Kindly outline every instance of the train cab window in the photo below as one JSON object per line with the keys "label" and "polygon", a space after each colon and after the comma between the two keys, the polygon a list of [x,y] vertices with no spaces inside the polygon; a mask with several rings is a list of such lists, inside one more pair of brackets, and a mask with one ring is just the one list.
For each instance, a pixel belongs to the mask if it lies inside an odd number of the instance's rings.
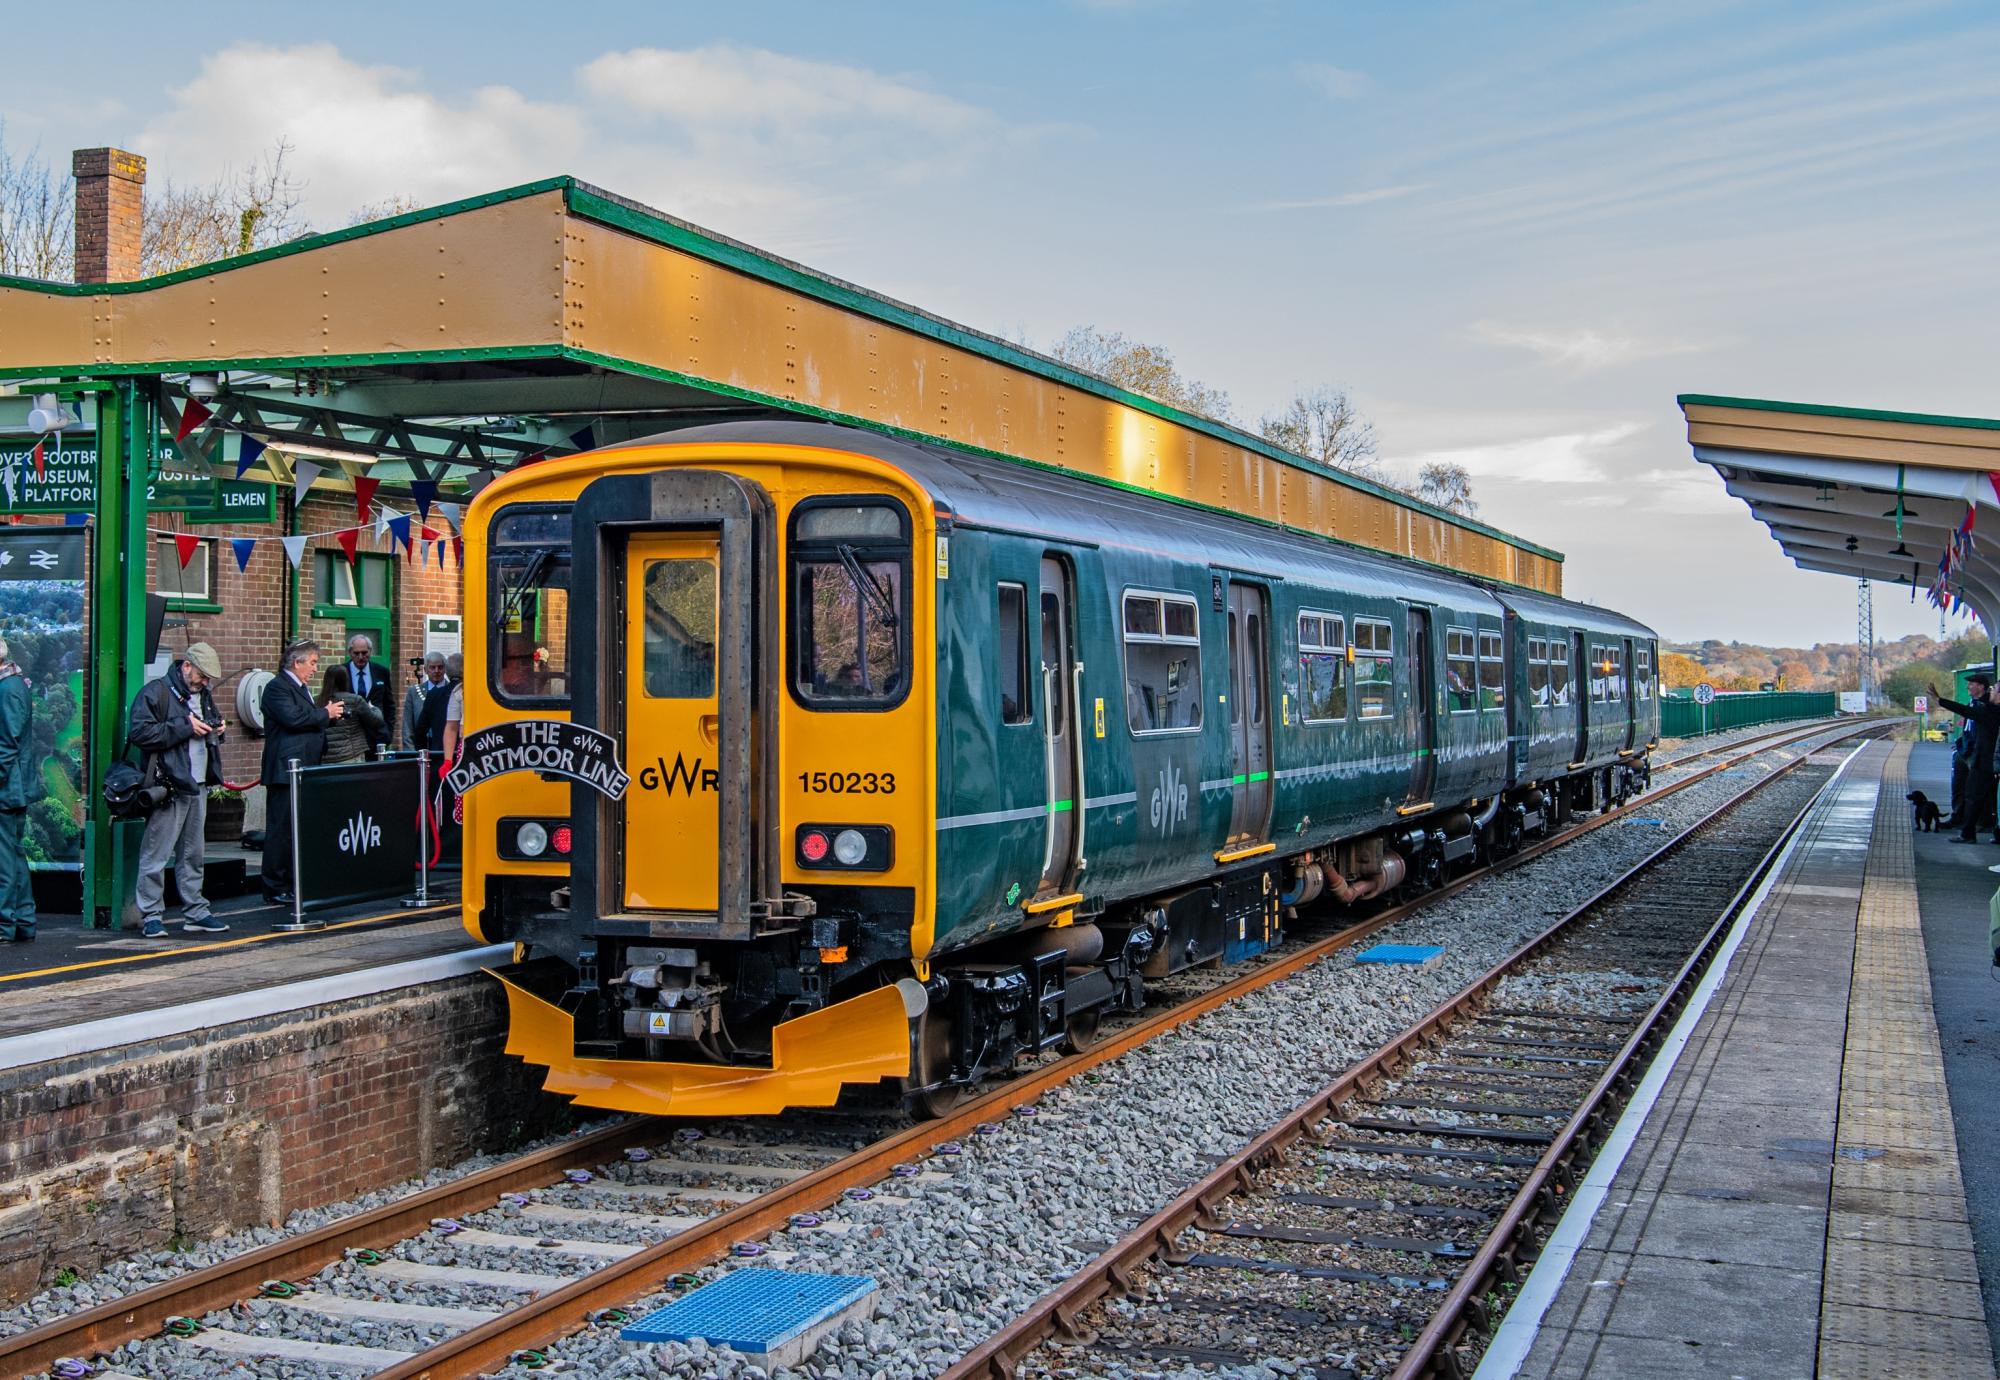
{"label": "train cab window", "polygon": [[1505,706],[1505,669],[1501,635],[1497,632],[1481,631],[1478,636],[1479,672],[1479,697],[1482,710],[1498,710]]}
{"label": "train cab window", "polygon": [[1347,716],[1347,698],[1345,647],[1345,623],[1343,617],[1306,611],[1299,614],[1298,637],[1301,674],[1300,691],[1302,720],[1307,723],[1344,721]]}
{"label": "train cab window", "polygon": [[1548,664],[1549,646],[1545,639],[1531,638],[1528,642],[1528,678],[1529,700],[1533,706],[1543,708],[1549,707],[1551,702],[1550,669]]}
{"label": "train cab window", "polygon": [[790,559],[791,680],[794,697],[810,708],[833,711],[883,710],[901,702],[909,691],[909,524],[903,506],[888,498],[805,499],[795,508],[791,522]]}
{"label": "train cab window", "polygon": [[644,573],[643,694],[650,699],[708,699],[716,694],[716,641],[718,618],[716,564],[710,559],[669,559],[646,562]]}
{"label": "train cab window", "polygon": [[1393,628],[1391,624],[1379,620],[1357,619],[1353,625],[1352,660],[1358,704],[1358,717],[1362,719],[1385,719],[1394,716]]}
{"label": "train cab window", "polygon": [[568,625],[571,578],[571,514],[568,505],[521,505],[501,510],[491,529],[489,561],[489,686],[499,704],[515,707],[565,708],[568,703]]}
{"label": "train cab window", "polygon": [[1001,583],[999,587],[998,629],[1001,720],[1003,724],[1018,725],[1033,722],[1034,712],[1031,687],[1033,683],[1027,620],[1027,597],[1025,584]]}
{"label": "train cab window", "polygon": [[1188,597],[1132,591],[1123,597],[1123,627],[1128,725],[1132,734],[1199,730],[1203,719],[1197,604]]}
{"label": "train cab window", "polygon": [[1475,690],[1477,679],[1474,634],[1468,629],[1446,628],[1446,664],[1445,685],[1447,706],[1452,713],[1472,712],[1475,708]]}
{"label": "train cab window", "polygon": [[1641,702],[1651,701],[1653,694],[1652,667],[1652,651],[1650,647],[1640,647],[1635,650],[1635,673],[1634,680],[1637,700]]}
{"label": "train cab window", "polygon": [[1569,637],[1564,635],[1548,641],[1550,701],[1553,706],[1566,707],[1572,703],[1571,650]]}

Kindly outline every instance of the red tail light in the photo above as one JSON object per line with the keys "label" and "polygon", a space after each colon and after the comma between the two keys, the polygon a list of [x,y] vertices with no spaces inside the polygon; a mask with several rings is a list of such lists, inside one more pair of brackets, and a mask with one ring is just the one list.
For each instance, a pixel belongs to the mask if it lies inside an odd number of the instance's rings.
{"label": "red tail light", "polygon": [[816,863],[826,859],[830,849],[830,844],[826,835],[818,831],[810,831],[801,836],[799,844],[801,854],[806,861]]}
{"label": "red tail light", "polygon": [[569,826],[561,826],[552,831],[551,840],[554,852],[560,855],[568,855],[571,851],[573,839],[572,831]]}

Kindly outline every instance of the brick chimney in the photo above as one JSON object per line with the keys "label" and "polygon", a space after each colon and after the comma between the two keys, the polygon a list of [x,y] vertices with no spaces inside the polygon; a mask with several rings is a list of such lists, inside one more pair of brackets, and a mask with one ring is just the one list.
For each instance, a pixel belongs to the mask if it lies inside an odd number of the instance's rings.
{"label": "brick chimney", "polygon": [[133,281],[141,277],[141,234],[146,163],[144,157],[114,148],[75,150],[72,160],[75,195],[74,234],[75,280],[81,284]]}

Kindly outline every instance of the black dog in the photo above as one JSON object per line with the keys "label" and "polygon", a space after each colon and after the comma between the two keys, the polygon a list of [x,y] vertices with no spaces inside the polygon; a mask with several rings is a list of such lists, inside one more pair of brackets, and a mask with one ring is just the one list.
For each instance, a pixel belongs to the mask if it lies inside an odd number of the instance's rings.
{"label": "black dog", "polygon": [[1905,798],[1913,804],[1915,830],[1937,832],[1941,818],[1941,812],[1937,803],[1932,801],[1920,790],[1912,790]]}

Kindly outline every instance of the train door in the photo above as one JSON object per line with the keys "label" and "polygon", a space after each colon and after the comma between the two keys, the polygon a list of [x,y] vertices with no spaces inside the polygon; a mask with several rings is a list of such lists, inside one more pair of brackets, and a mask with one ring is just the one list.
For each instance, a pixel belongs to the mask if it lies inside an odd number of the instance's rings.
{"label": "train door", "polygon": [[1066,891],[1081,867],[1083,812],[1079,775],[1080,747],[1074,710],[1078,676],[1069,616],[1072,589],[1068,565],[1052,556],[1041,561],[1039,619],[1042,728],[1047,787],[1044,863],[1037,894]]}
{"label": "train door", "polygon": [[629,911],[716,912],[719,886],[717,868],[702,864],[720,855],[720,792],[717,785],[721,716],[716,667],[721,606],[718,598],[720,543],[715,533],[635,533],[626,544],[624,568],[623,668],[626,686],[624,735],[628,761],[653,768],[645,777],[655,788],[629,790],[623,800],[622,907]]}
{"label": "train door", "polygon": [[1412,750],[1412,764],[1405,807],[1426,806],[1432,803],[1435,780],[1435,700],[1430,610],[1411,606],[1407,611],[1406,653],[1407,657],[1410,711],[1406,718]]}
{"label": "train door", "polygon": [[1233,582],[1228,586],[1227,635],[1229,674],[1232,807],[1228,843],[1265,838],[1271,810],[1270,727],[1268,708],[1268,616],[1265,590],[1255,586]]}
{"label": "train door", "polygon": [[1593,686],[1599,682],[1599,674],[1586,658],[1587,649],[1583,632],[1572,633],[1570,683],[1572,696],[1577,708],[1577,725],[1575,746],[1571,767],[1582,766],[1589,758],[1589,736]]}
{"label": "train door", "polygon": [[1637,697],[1635,691],[1635,673],[1634,640],[1628,637],[1622,640],[1622,657],[1619,680],[1624,706],[1625,729],[1623,747],[1629,749],[1634,745],[1637,710]]}

